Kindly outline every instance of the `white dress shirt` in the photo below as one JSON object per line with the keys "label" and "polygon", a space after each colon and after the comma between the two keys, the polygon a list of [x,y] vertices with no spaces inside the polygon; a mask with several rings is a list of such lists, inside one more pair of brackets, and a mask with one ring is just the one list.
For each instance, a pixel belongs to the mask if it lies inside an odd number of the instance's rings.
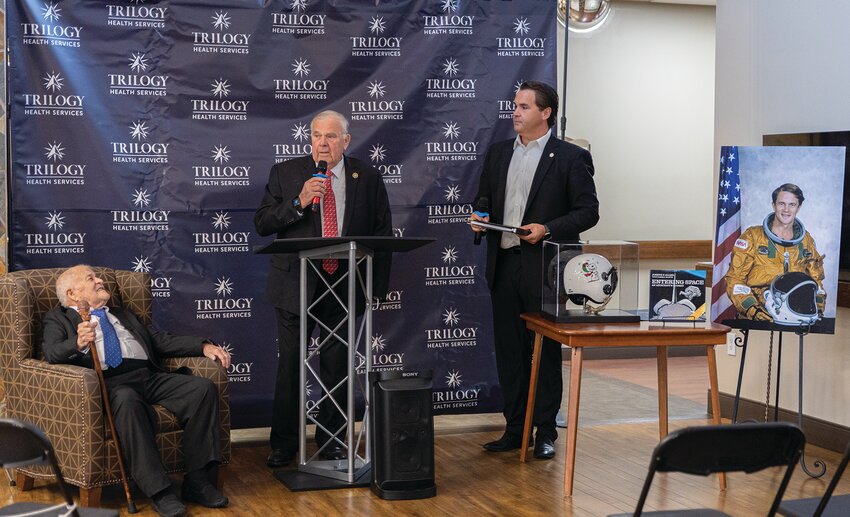
{"label": "white dress shirt", "polygon": [[[108,307],[104,307],[108,319],[112,324],[116,332],[120,345],[123,359],[131,359],[146,360],[148,357],[143,346],[139,342],[123,325],[115,316],[111,314]],[[106,371],[109,367],[105,362],[104,341],[103,334],[99,322],[98,316],[91,314],[91,321],[99,323],[95,328],[95,342],[102,369]],[[71,308],[79,312],[77,307],[69,307]],[[82,353],[89,353],[88,348]]]}
{"label": "white dress shirt", "polygon": [[[522,219],[525,212],[532,181],[544,149],[552,132],[548,131],[541,137],[523,145],[519,134],[514,142],[514,150],[508,170],[506,182],[504,218],[502,224],[507,226],[518,227],[522,225]],[[500,247],[506,249],[520,245],[520,239],[515,233],[502,232]]]}

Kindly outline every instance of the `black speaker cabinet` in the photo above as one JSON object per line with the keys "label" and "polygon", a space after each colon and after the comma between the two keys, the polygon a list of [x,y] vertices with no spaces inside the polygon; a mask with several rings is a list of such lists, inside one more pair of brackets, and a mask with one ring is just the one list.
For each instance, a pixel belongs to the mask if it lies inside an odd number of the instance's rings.
{"label": "black speaker cabinet", "polygon": [[401,371],[371,372],[373,439],[372,479],[371,488],[382,499],[398,500],[427,498],[436,495],[434,467],[434,431],[432,411],[432,371],[406,372]]}

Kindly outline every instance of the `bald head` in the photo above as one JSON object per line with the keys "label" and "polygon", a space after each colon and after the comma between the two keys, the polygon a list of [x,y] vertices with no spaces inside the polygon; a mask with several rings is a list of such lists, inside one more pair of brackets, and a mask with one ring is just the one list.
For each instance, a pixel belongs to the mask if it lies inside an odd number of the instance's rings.
{"label": "bald head", "polygon": [[110,294],[105,288],[102,280],[98,277],[90,266],[84,264],[70,267],[57,278],[56,285],[56,292],[60,303],[63,307],[78,306],[81,300],[86,300],[92,308],[97,308],[105,305],[110,300]]}

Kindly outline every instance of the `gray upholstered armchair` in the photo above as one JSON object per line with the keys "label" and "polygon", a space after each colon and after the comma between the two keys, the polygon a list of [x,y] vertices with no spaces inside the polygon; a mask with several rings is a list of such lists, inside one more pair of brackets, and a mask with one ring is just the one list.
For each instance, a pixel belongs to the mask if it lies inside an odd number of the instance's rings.
{"label": "gray upholstered armchair", "polygon": [[[79,487],[82,506],[98,506],[102,486],[121,482],[113,444],[107,430],[97,378],[94,370],[77,366],[50,364],[43,360],[41,349],[41,322],[43,314],[58,304],[55,289],[55,281],[65,268],[14,271],[0,277],[0,404],[1,417],[17,419],[34,424],[43,430],[53,444],[63,473],[67,481]],[[94,268],[112,294],[110,305],[128,307],[146,323],[151,322],[151,299],[150,278],[148,274],[102,268]],[[167,358],[165,365],[170,371],[186,365],[196,375],[207,377],[216,382],[220,395],[220,417],[224,463],[230,461],[230,412],[227,375],[216,363],[205,357]],[[181,471],[183,462],[181,446],[182,431],[171,413],[159,406],[155,406],[159,429],[157,440],[164,464],[169,471]],[[52,478],[53,474],[46,467],[18,468],[16,476],[19,489],[26,490],[32,488],[34,478]],[[221,488],[223,477],[220,468],[217,483]]]}

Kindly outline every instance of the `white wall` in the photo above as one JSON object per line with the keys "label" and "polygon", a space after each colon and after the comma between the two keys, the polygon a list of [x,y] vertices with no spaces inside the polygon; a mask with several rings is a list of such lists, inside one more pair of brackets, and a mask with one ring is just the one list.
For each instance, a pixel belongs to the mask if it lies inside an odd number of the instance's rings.
{"label": "white wall", "polygon": [[[850,33],[847,29],[847,21],[850,17],[850,3],[842,0],[821,0],[816,8],[801,9],[798,0],[717,0],[717,15],[715,148],[724,145],[761,145],[763,134],[850,130],[850,52]],[[804,410],[806,414],[844,425],[850,425],[850,362],[848,309],[839,309],[835,336],[810,336],[806,338],[804,365]],[[751,336],[742,397],[764,401],[767,370],[768,334],[754,332]],[[780,406],[795,410],[797,405],[797,343],[794,334],[787,336],[784,347]],[[729,357],[722,353],[718,357],[721,392],[734,393],[739,357]]]}
{"label": "white wall", "polygon": [[[713,235],[713,157],[716,153],[713,140],[715,21],[715,7],[616,2],[610,19],[598,30],[585,35],[570,34],[567,95],[567,136],[590,140],[596,169],[596,180],[602,217],[597,227],[582,236],[588,239],[660,240],[665,239],[711,239]],[[559,56],[563,48],[563,28],[559,25]],[[559,83],[563,72],[559,63]]]}

